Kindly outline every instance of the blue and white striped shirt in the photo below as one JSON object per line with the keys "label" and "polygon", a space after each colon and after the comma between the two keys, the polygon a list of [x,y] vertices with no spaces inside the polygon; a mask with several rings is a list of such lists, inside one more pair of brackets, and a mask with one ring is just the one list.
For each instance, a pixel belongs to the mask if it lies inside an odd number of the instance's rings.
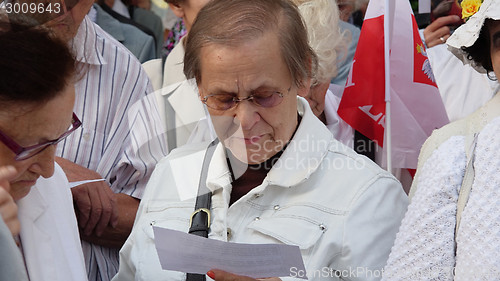
{"label": "blue and white striped shirt", "polygon": [[[75,112],[82,121],[82,129],[77,130],[58,147],[57,155],[97,172],[106,179],[115,193],[124,193],[137,198],[141,198],[148,180],[157,162],[167,154],[164,132],[154,97],[148,94],[153,92],[148,77],[138,60],[123,46],[86,17],[81,24],[72,44],[77,60],[83,68],[75,87],[76,91]],[[119,260],[118,250],[82,242],[88,274],[90,281],[108,281],[117,273]]]}

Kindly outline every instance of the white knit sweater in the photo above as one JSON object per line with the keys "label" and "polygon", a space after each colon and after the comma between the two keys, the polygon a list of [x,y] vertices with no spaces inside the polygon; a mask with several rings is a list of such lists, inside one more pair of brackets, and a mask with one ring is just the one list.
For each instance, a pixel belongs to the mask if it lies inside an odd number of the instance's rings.
{"label": "white knit sweater", "polygon": [[500,118],[495,118],[479,133],[474,164],[475,176],[468,202],[463,212],[459,231],[457,237],[457,252],[455,258],[454,239],[458,194],[465,171],[466,161],[464,136],[452,136],[436,149],[423,165],[417,184],[417,190],[404,218],[384,271],[384,280],[500,280]]}

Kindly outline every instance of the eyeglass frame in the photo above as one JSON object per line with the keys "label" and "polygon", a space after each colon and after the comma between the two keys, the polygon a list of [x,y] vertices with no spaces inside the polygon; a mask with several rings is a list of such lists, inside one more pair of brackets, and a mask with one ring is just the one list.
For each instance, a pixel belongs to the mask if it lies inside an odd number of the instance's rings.
{"label": "eyeglass frame", "polygon": [[[254,94],[250,94],[250,95],[246,97],[240,98],[236,95],[232,97],[232,102],[234,102],[234,106],[230,107],[226,109],[217,109],[209,106],[207,103],[208,98],[220,95],[224,95],[222,94],[211,94],[204,97],[200,99],[202,103],[203,103],[208,107],[215,110],[224,111],[231,110],[237,107],[240,102],[248,100],[248,101],[252,101],[252,103],[259,107],[268,108],[270,108],[278,105],[281,104],[283,98],[285,94],[280,91],[272,91],[272,95],[278,94],[279,98],[280,98],[280,102],[272,106],[266,107],[259,104],[254,101],[255,96]],[[288,95],[291,90],[293,84],[291,84],[287,91]]]}
{"label": "eyeglass frame", "polygon": [[[50,146],[58,143],[67,138],[68,136],[82,125],[82,122],[78,119],[77,115],[73,112],[71,128],[56,139],[47,141],[43,143],[31,146],[25,147],[20,145],[0,130],[0,141],[12,151],[16,154],[15,159],[17,161],[21,161],[26,160],[40,153]],[[27,151],[36,151],[33,155],[28,154],[24,156],[20,156],[24,153],[27,153]],[[35,150],[40,149],[39,152]]]}

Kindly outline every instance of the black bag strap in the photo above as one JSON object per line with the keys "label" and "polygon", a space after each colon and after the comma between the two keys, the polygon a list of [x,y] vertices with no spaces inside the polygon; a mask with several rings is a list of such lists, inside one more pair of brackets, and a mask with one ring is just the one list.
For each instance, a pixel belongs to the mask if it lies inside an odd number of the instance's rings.
{"label": "black bag strap", "polygon": [[[195,209],[191,216],[190,223],[189,233],[207,238],[210,226],[210,219],[211,199],[212,193],[206,186],[206,181],[208,172],[208,168],[215,149],[219,139],[215,139],[208,147],[204,159],[200,179],[197,199],[196,197]],[[186,281],[205,281],[206,279],[204,274],[187,273]]]}

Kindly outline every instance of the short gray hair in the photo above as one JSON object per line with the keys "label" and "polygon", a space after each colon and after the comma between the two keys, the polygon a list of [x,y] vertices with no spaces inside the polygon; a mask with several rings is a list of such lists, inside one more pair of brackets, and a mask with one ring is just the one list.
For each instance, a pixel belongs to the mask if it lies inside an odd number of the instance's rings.
{"label": "short gray hair", "polygon": [[228,46],[236,46],[253,39],[258,38],[268,31],[274,32],[278,37],[281,48],[281,54],[296,85],[301,87],[304,80],[312,78],[317,68],[317,56],[309,46],[305,26],[297,9],[289,0],[213,0],[208,3],[199,13],[187,37],[184,61],[184,73],[188,79],[195,78],[198,84],[201,80],[200,52],[203,47],[212,44]]}

